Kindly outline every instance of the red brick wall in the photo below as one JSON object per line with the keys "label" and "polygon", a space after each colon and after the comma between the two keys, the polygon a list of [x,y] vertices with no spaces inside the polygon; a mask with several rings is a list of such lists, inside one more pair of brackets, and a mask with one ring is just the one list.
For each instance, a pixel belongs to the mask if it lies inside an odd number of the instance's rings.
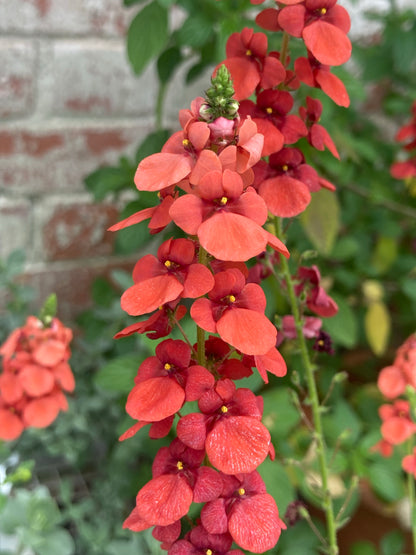
{"label": "red brick wall", "polygon": [[122,260],[113,257],[113,236],[105,229],[118,219],[118,211],[113,205],[94,205],[83,184],[84,177],[100,165],[116,162],[120,155],[131,155],[139,143],[152,127],[154,103],[157,87],[154,71],[150,68],[140,77],[133,76],[125,54],[125,35],[129,21],[136,11],[123,8],[121,0],[13,0],[0,0],[0,257],[4,258],[15,248],[24,248],[27,254],[27,280],[36,288],[39,304],[52,290],[58,294],[61,317],[69,318],[88,304],[90,283],[94,277],[122,264]]}

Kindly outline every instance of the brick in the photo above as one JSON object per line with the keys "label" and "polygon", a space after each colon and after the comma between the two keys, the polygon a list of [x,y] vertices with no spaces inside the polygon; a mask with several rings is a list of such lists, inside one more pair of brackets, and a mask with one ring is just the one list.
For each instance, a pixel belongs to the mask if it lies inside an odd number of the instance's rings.
{"label": "brick", "polygon": [[83,36],[124,36],[131,16],[137,11],[137,7],[133,10],[124,8],[121,0],[60,0],[19,0],[13,3],[13,10],[9,0],[0,0],[0,31],[9,33],[44,34],[65,34]]}
{"label": "brick", "polygon": [[90,261],[72,262],[58,262],[46,264],[29,265],[26,272],[20,281],[34,288],[36,296],[34,303],[34,310],[38,309],[52,292],[56,292],[58,299],[58,316],[68,324],[81,312],[91,306],[91,289],[93,281],[99,276],[110,277],[111,269],[123,269],[131,273],[137,258],[113,258],[109,259],[98,259]]}
{"label": "brick", "polygon": [[117,221],[118,215],[118,208],[109,204],[92,204],[87,196],[83,195],[78,199],[71,199],[54,196],[43,200],[35,206],[35,259],[45,261],[69,260],[109,255],[113,252],[114,234],[107,232],[107,228]]}
{"label": "brick", "polygon": [[0,118],[19,117],[30,114],[33,110],[36,85],[35,69],[36,57],[36,52],[32,42],[9,39],[0,39],[0,65],[1,69],[0,80]]}
{"label": "brick", "polygon": [[18,249],[30,250],[31,244],[32,232],[31,227],[31,205],[29,201],[24,199],[9,199],[4,197],[0,197],[0,258],[6,258],[13,250]]}
{"label": "brick", "polygon": [[39,126],[29,125],[24,129],[19,126],[11,126],[0,133],[0,191],[17,193],[39,194],[49,192],[75,192],[85,190],[83,181],[86,176],[100,166],[116,163],[121,155],[131,156],[143,138],[149,131],[149,127],[133,123],[109,124],[98,123],[94,126],[71,122],[65,127],[49,127],[47,122]]}
{"label": "brick", "polygon": [[[127,61],[124,42],[111,40],[103,41],[60,41],[54,44],[52,50],[52,64],[50,64],[50,76],[45,75],[45,85],[48,89],[53,78],[53,97],[51,105],[51,115],[69,117],[86,115],[91,116],[119,117],[147,115],[154,112],[157,89],[155,73],[153,69],[149,69],[139,77],[135,77]],[[50,52],[45,52],[44,56],[50,56]]]}

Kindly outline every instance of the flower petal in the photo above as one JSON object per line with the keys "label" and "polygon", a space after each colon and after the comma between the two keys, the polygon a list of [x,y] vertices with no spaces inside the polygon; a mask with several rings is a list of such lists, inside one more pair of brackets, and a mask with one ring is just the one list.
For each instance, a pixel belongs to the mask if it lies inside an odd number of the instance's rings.
{"label": "flower petal", "polygon": [[162,420],[176,413],[182,406],[185,399],[185,393],[183,389],[174,379],[167,377],[156,377],[139,383],[133,388],[128,397],[126,405],[126,411],[131,417],[141,421],[154,422]]}
{"label": "flower petal", "polygon": [[275,346],[277,333],[275,326],[271,323],[265,315],[252,310],[241,308],[232,308],[224,313],[217,323],[217,331],[222,339],[237,349],[245,354],[258,355],[265,354]]}
{"label": "flower petal", "polygon": [[209,460],[212,465],[223,473],[232,475],[240,473],[248,473],[254,471],[264,460],[268,454],[270,441],[270,435],[266,427],[256,419],[250,417],[240,416],[230,416],[219,420],[208,435],[205,444],[206,452]]}

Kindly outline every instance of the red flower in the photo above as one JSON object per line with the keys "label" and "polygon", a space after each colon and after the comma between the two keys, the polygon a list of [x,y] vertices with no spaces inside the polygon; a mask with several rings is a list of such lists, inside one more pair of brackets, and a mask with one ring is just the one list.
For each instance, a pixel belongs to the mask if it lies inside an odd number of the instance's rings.
{"label": "red flower", "polygon": [[212,534],[217,534],[229,532],[234,540],[240,547],[255,553],[262,553],[274,547],[279,539],[281,530],[287,528],[279,517],[279,513],[275,501],[267,492],[263,481],[258,473],[255,471],[249,474],[241,474],[237,476],[223,476],[223,490],[220,498],[207,503],[201,511],[201,520],[204,527]]}
{"label": "red flower", "polygon": [[384,440],[393,445],[401,444],[414,434],[416,430],[416,426],[411,420],[410,415],[409,402],[400,400],[391,405],[382,405],[379,409],[379,414],[383,422],[381,428],[381,432]]}
{"label": "red flower", "polygon": [[311,199],[310,191],[316,191],[320,189],[318,174],[312,167],[304,163],[304,157],[300,150],[292,148],[284,148],[280,152],[272,154],[269,159],[269,164],[261,160],[254,169],[256,177],[255,183],[260,195],[265,201],[270,212],[276,216],[285,217],[293,217],[304,211]]}
{"label": "red flower", "polygon": [[117,339],[131,335],[134,333],[145,333],[151,339],[156,339],[167,336],[172,330],[176,322],[183,318],[187,311],[186,307],[182,305],[178,306],[179,300],[177,300],[163,305],[146,320],[132,324],[117,333],[114,337]]}
{"label": "red flower", "polygon": [[301,267],[298,269],[297,278],[300,282],[295,289],[298,296],[302,291],[306,291],[306,302],[308,309],[323,317],[333,317],[338,311],[338,307],[334,300],[327,294],[325,290],[320,284],[321,277],[318,266],[314,265],[310,267]]}
{"label": "red flower", "polygon": [[206,267],[196,262],[194,242],[187,239],[170,239],[162,243],[158,250],[158,257],[151,255],[146,255],[136,263],[133,273],[134,285],[127,290],[121,297],[121,307],[130,315],[140,315],[154,311],[157,307],[181,297],[188,297],[195,298],[205,294],[213,287],[214,281],[212,274]]}
{"label": "red flower", "polygon": [[136,506],[132,513],[124,523],[124,527],[137,531],[145,529],[153,525],[165,526],[172,525],[187,513],[192,502],[198,503],[205,502],[217,498],[221,490],[222,482],[218,473],[212,468],[200,466],[204,458],[205,454],[203,450],[198,451],[187,447],[179,440],[175,439],[169,447],[162,447],[156,456],[153,465],[153,477],[138,493],[136,499]]}
{"label": "red flower", "polygon": [[286,91],[274,90],[268,89],[258,94],[256,104],[249,100],[243,101],[240,106],[240,113],[243,117],[249,115],[252,117],[257,126],[258,131],[262,133],[265,137],[262,156],[267,156],[280,150],[284,144],[291,144],[296,142],[302,137],[307,135],[307,128],[297,115],[288,115],[293,106],[293,97]]}
{"label": "red flower", "polygon": [[287,255],[287,249],[282,243],[261,227],[267,219],[267,208],[264,202],[258,195],[254,189],[249,188],[244,192],[244,184],[240,175],[233,171],[225,169],[223,173],[216,171],[209,172],[202,177],[194,194],[187,194],[180,197],[174,202],[170,210],[170,214],[175,223],[189,235],[197,235],[202,246],[217,259],[232,261],[245,261],[264,251],[268,243],[281,252]]}
{"label": "red flower", "polygon": [[308,134],[308,142],[318,150],[323,151],[327,147],[334,156],[339,159],[339,155],[335,145],[326,129],[318,123],[322,112],[322,103],[318,100],[308,96],[306,99],[307,108],[301,106],[299,110],[301,117],[305,121],[309,131]]}
{"label": "red flower", "polygon": [[195,449],[205,449],[206,453],[211,464],[224,473],[229,474],[252,471],[264,460],[270,450],[270,433],[260,421],[262,413],[255,395],[249,390],[244,388],[236,389],[234,383],[228,379],[218,380],[214,388],[203,394],[197,403],[201,412],[189,414],[180,419],[177,426],[177,432],[178,436],[184,444]]}
{"label": "red flower", "polygon": [[319,88],[337,104],[344,107],[348,107],[350,102],[348,94],[344,84],[338,77],[331,73],[329,66],[321,63],[314,59],[309,53],[308,58],[300,57],[295,60],[294,64],[295,72],[299,80],[303,82],[309,86]]}
{"label": "red flower", "polygon": [[416,447],[415,447],[412,454],[405,456],[402,461],[402,467],[404,471],[408,473],[413,474],[416,479]]}
{"label": "red flower", "polygon": [[238,549],[231,549],[233,539],[228,533],[224,534],[209,534],[201,524],[191,530],[186,536],[185,539],[175,542],[168,550],[168,555],[205,555],[209,554],[222,555],[243,555],[242,551]]}
{"label": "red flower", "polygon": [[350,28],[350,19],[347,11],[342,6],[336,5],[337,0],[304,0],[304,2],[293,2],[283,1],[282,4],[297,4],[284,7],[279,10],[278,23],[286,32],[295,37],[302,37],[307,48],[320,63],[327,65],[341,65],[349,59],[351,54],[351,43],[346,35]]}
{"label": "red flower", "polygon": [[243,274],[238,269],[230,269],[215,275],[215,286],[210,292],[207,298],[201,298],[194,302],[191,309],[191,316],[198,326],[211,333],[218,333],[222,339],[244,354],[263,355],[276,345],[276,329],[264,314],[266,300],[263,290],[256,284],[250,283],[246,284]]}
{"label": "red flower", "polygon": [[17,439],[25,427],[45,427],[50,425],[56,418],[60,410],[67,410],[68,404],[62,390],[73,391],[75,384],[74,377],[67,361],[70,356],[69,344],[72,338],[72,332],[57,319],[53,318],[49,327],[44,326],[36,317],[29,316],[24,326],[12,332],[0,349],[0,354],[3,358],[2,364],[3,370],[0,376],[0,438],[6,440]]}
{"label": "red flower", "polygon": [[227,59],[222,62],[227,68],[231,74],[235,91],[235,99],[240,100],[248,98],[255,90],[258,85],[264,89],[273,88],[285,80],[286,72],[284,67],[280,61],[275,57],[267,54],[267,36],[263,33],[255,33],[251,28],[244,28],[241,33],[233,33],[227,41],[226,50]]}

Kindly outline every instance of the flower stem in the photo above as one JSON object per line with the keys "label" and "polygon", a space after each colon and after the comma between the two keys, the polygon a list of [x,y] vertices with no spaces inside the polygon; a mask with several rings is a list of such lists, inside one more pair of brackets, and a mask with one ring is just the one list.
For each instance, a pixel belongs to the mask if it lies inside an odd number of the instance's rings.
{"label": "flower stem", "polygon": [[[205,331],[197,325],[197,356],[198,364],[204,367],[206,363],[205,348]],[[204,248],[200,245],[199,247],[198,260],[199,263],[207,267],[208,258],[207,253]]]}
{"label": "flower stem", "polygon": [[[302,362],[305,372],[311,406],[313,423],[315,432],[315,437],[317,448],[317,454],[322,484],[323,499],[321,508],[325,511],[328,539],[328,547],[327,551],[329,555],[338,555],[339,551],[337,543],[335,518],[332,500],[328,485],[329,483],[329,472],[326,460],[326,446],[323,434],[323,429],[321,415],[321,410],[314,373],[316,368],[311,362],[305,338],[302,331],[302,320],[291,274],[287,259],[282,255],[280,255],[281,264],[290,302],[292,313],[295,323],[297,338],[301,355]],[[276,234],[282,241],[283,231],[282,220],[279,218],[275,218],[275,226]]]}
{"label": "flower stem", "polygon": [[[411,524],[413,544],[414,553],[416,553],[416,497],[415,478],[413,473],[409,472],[407,474],[407,482],[410,507]],[[413,438],[410,438],[408,444],[408,454],[413,454]]]}

